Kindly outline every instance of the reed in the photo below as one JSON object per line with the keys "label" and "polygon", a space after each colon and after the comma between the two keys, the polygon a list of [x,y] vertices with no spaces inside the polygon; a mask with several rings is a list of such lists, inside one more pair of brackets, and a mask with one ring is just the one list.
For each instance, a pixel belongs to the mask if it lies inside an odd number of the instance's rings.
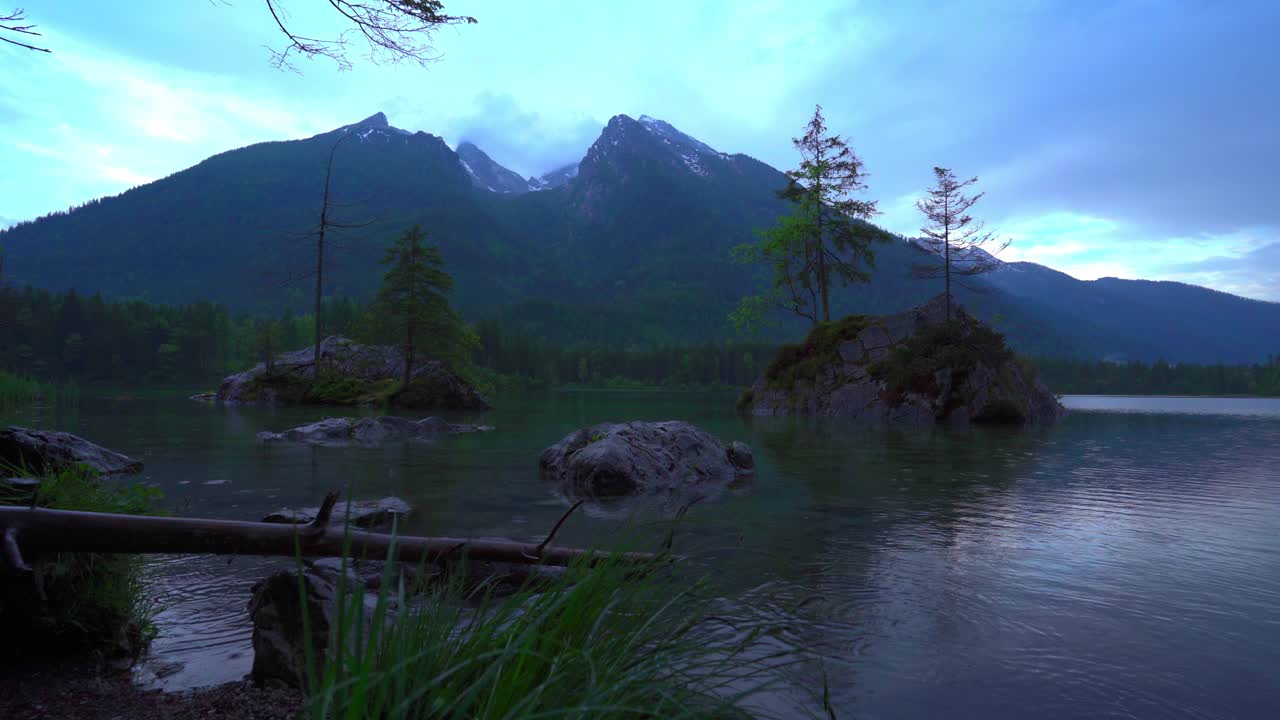
{"label": "reed", "polygon": [[341,591],[336,625],[324,658],[311,658],[310,711],[319,719],[532,718],[760,718],[759,711],[747,710],[752,697],[772,688],[789,652],[761,656],[758,643],[764,630],[740,630],[714,613],[714,600],[703,582],[682,582],[659,564],[642,568],[612,559],[591,567],[577,562],[559,576],[529,582],[513,596],[500,599],[487,590],[453,579],[418,593],[391,578],[390,562],[370,620],[363,593]]}

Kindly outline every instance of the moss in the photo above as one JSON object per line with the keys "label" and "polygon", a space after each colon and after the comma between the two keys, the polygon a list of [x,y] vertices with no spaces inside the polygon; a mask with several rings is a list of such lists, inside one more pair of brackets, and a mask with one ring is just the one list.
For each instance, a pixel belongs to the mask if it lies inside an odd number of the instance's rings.
{"label": "moss", "polygon": [[370,392],[372,383],[358,378],[328,373],[321,373],[320,377],[312,383],[305,397],[306,402],[321,404],[355,404],[359,398]]}
{"label": "moss", "polygon": [[[885,382],[884,400],[894,405],[907,393],[935,396],[941,391],[936,378],[939,371],[947,370],[952,373],[953,393],[979,363],[998,369],[1015,356],[1005,345],[1004,336],[975,321],[965,320],[928,326],[896,346],[886,358],[870,366],[868,370],[872,376]],[[948,405],[958,404],[962,398],[952,397]]]}
{"label": "moss", "polygon": [[748,412],[754,406],[754,391],[750,387],[740,394],[736,402],[736,408],[737,412],[742,413]]}
{"label": "moss", "polygon": [[[0,584],[0,627],[4,628],[7,650],[24,655],[87,651],[107,656],[137,655],[155,634],[151,618],[155,608],[145,597],[141,579],[144,559],[137,555],[105,555],[87,553],[61,553],[43,556],[36,567],[43,597],[30,579]],[[78,468],[42,479],[36,498],[39,506],[59,509],[134,514],[157,514],[161,491],[141,485],[113,485],[100,480],[91,469]],[[0,492],[0,504],[28,504],[31,496]]]}
{"label": "moss", "polygon": [[766,379],[771,388],[790,390],[801,380],[814,381],[821,369],[839,360],[839,347],[843,342],[856,338],[859,333],[871,324],[871,318],[864,315],[851,315],[836,321],[820,323],[813,328],[803,343],[782,346],[766,370]]}
{"label": "moss", "polygon": [[367,405],[387,405],[392,396],[399,392],[404,385],[401,381],[389,378],[366,383],[363,391],[355,400],[356,404]]}

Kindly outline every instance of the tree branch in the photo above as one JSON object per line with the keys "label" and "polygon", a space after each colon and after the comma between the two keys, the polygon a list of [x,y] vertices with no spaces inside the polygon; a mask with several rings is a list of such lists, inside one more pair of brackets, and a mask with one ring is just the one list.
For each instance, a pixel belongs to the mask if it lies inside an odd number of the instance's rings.
{"label": "tree branch", "polygon": [[[36,25],[32,24],[21,24],[26,22],[25,9],[18,8],[6,15],[0,15],[0,32],[9,32],[27,36],[42,37],[41,33],[33,31]],[[39,52],[50,53],[50,49],[36,46],[0,35],[0,41],[30,50]]]}

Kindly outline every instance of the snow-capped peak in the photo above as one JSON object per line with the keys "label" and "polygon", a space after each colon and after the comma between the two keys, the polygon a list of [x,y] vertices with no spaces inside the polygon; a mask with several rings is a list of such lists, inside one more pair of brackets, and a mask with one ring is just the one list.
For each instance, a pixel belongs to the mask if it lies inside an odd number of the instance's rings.
{"label": "snow-capped peak", "polygon": [[379,137],[408,136],[414,135],[409,131],[389,125],[386,115],[382,112],[378,112],[358,122],[337,129],[344,133],[354,134],[362,142]]}

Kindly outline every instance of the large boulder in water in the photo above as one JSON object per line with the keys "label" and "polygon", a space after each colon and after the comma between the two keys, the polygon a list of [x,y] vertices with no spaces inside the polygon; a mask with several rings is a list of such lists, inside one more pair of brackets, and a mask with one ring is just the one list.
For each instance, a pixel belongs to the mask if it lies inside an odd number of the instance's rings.
{"label": "large boulder in water", "polygon": [[137,474],[143,470],[143,464],[139,461],[95,444],[70,433],[32,429],[15,426],[11,426],[0,431],[0,461],[10,468],[30,471],[35,474],[56,473],[75,468],[85,466],[103,475]]}
{"label": "large boulder in water", "polygon": [[412,409],[483,410],[491,407],[474,385],[459,375],[442,360],[422,360],[415,362],[409,384],[403,386],[404,360],[401,349],[391,346],[361,345],[345,338],[334,336],[322,341],[320,349],[322,371],[317,381],[314,371],[314,348],[306,348],[282,354],[274,359],[270,368],[264,363],[224,379],[216,395],[217,401],[224,403],[267,404],[336,404],[340,405],[383,404]]}
{"label": "large boulder in water", "polygon": [[375,445],[384,442],[434,437],[444,434],[454,434],[488,430],[487,426],[452,424],[438,417],[430,417],[417,420],[392,416],[361,418],[330,418],[277,433],[264,431],[257,434],[257,440],[264,442],[286,441],[319,444],[349,444]]}
{"label": "large boulder in water", "polygon": [[[312,564],[299,575],[296,571],[279,571],[254,585],[248,608],[252,626],[252,643],[254,654],[251,676],[257,684],[272,683],[302,688],[307,677],[306,659],[309,646],[318,663],[322,664],[341,619],[336,615],[341,591],[347,594],[346,608],[364,624],[365,637],[373,624],[377,596],[367,593],[358,575],[349,568]],[[356,628],[349,627],[353,636]]]}
{"label": "large boulder in water", "polygon": [[753,474],[754,464],[751,449],[739,441],[727,445],[701,429],[683,421],[604,423],[576,431],[542,452],[539,466],[544,477],[559,484],[563,492],[570,497],[611,497],[660,492],[677,492],[705,485],[726,486]]}
{"label": "large boulder in water", "polygon": [[1031,369],[1006,347],[1003,337],[967,313],[962,307],[952,306],[952,320],[947,322],[945,300],[941,295],[922,307],[882,317],[854,316],[816,327],[802,345],[785,346],[763,376],[739,399],[739,410],[754,415],[800,415],[845,417],[899,424],[971,423],[1050,424],[1067,412]]}

